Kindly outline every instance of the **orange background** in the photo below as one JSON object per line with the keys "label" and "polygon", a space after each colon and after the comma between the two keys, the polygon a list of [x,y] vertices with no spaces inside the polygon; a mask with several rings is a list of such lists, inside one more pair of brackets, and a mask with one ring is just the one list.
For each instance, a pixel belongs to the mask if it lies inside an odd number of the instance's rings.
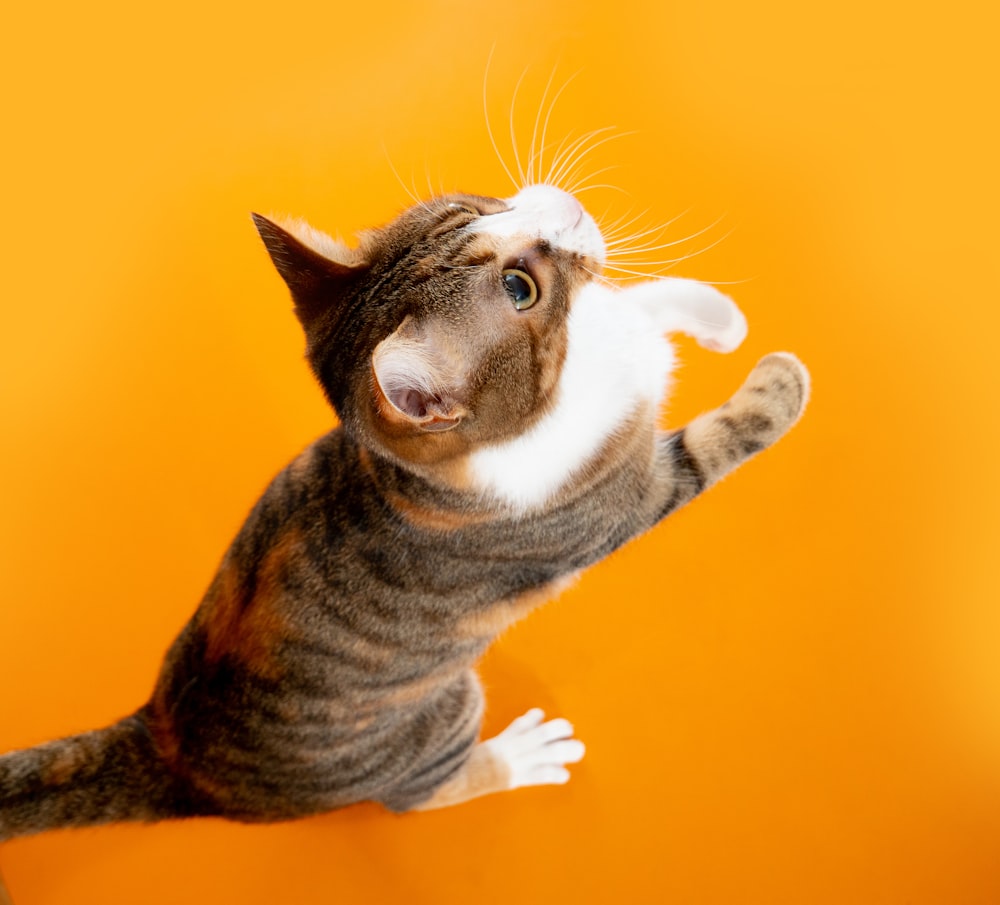
{"label": "orange background", "polygon": [[17,5],[4,19],[0,375],[0,750],[108,723],[143,703],[165,648],[194,607],[229,539],[271,475],[332,421],[304,365],[298,326],[247,216],[250,210],[296,213],[347,237],[409,203],[386,158],[406,183],[505,195],[512,191],[485,133],[481,85],[492,45],[488,108],[509,162],[506,120],[516,81],[526,71],[514,118],[524,154],[547,78],[577,76],[558,102],[550,134],[560,136],[609,125],[634,133],[595,150],[587,165],[624,191],[596,189],[582,199],[607,220],[648,209],[646,226],[688,211],[665,238],[707,231],[665,254],[704,252],[670,271],[731,285],[752,326],[745,348],[723,358],[688,343],[668,421],[678,424],[725,399],[762,352],[788,347],[812,368],[815,396],[802,424],[785,440],[657,530],[590,572],[577,587],[506,635],[484,662],[490,733],[532,704],[572,718],[589,751],[568,787],[518,791],[439,813],[397,818],[369,805],[286,826],[244,827],[213,821],[55,833],[3,846],[0,863],[17,904],[410,902],[947,903],[1000,902],[1000,584],[998,580],[998,145],[995,5],[842,2],[822,8],[790,0],[604,3],[507,0],[503,3],[227,4],[96,4]]}

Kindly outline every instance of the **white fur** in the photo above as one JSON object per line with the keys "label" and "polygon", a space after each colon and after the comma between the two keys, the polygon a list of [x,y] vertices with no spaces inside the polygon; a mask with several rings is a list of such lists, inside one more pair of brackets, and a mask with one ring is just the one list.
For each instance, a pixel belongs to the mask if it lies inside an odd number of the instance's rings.
{"label": "white fur", "polygon": [[544,713],[536,708],[516,719],[500,734],[484,743],[491,753],[507,765],[510,775],[509,788],[547,784],[564,784],[571,777],[564,764],[579,762],[586,752],[583,743],[573,737],[573,726],[563,718],[544,722]]}
{"label": "white fur", "polygon": [[662,333],[684,333],[693,337],[705,348],[719,352],[731,352],[741,344],[747,335],[747,323],[743,314],[730,299],[712,286],[692,280],[675,278],[666,278],[635,285],[629,289],[631,301],[644,307]]}
{"label": "white fur", "polygon": [[605,255],[605,243],[595,222],[574,197],[552,186],[539,184],[527,187],[506,201],[508,210],[479,218],[470,225],[471,231],[487,233],[498,238],[522,237],[526,242],[541,240],[568,251],[591,257],[602,263]]}
{"label": "white fur", "polygon": [[[683,331],[715,351],[732,351],[746,336],[746,320],[730,300],[712,287],[690,280],[663,279],[633,285],[618,290],[596,283],[587,283],[574,298],[569,316],[567,352],[553,408],[526,433],[511,441],[476,451],[470,458],[473,481],[479,489],[523,511],[543,504],[595,455],[628,416],[644,403],[657,407],[666,393],[668,377],[674,365],[673,349],[663,334]],[[561,233],[570,245],[592,243],[588,228],[576,214],[565,193],[547,186],[533,186],[511,199],[515,214],[521,211],[517,235],[533,233],[526,209],[541,223],[533,232],[550,240]],[[490,223],[507,213],[482,218],[478,230],[496,235]],[[517,204],[529,192],[531,205]],[[549,203],[556,212],[535,210]],[[514,220],[499,220],[504,231]],[[577,227],[566,225],[576,216]]]}
{"label": "white fur", "polygon": [[441,381],[438,363],[434,360],[426,343],[419,340],[401,336],[398,331],[377,346],[373,354],[372,362],[376,377],[384,394],[392,401],[398,392],[414,389],[429,397],[441,391]]}
{"label": "white fur", "polygon": [[575,471],[596,455],[604,442],[642,400],[658,404],[666,388],[666,380],[673,363],[672,350],[642,306],[629,304],[628,293],[589,283],[577,294],[569,316],[567,354],[559,380],[556,401],[552,409],[526,433],[509,442],[475,451],[471,457],[471,471],[479,488],[523,510],[538,506],[556,492]]}

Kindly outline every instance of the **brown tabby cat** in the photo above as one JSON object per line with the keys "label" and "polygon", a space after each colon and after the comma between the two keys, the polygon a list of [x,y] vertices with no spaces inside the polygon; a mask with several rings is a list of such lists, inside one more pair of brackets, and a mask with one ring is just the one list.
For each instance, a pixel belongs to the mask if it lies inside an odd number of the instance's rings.
{"label": "brown tabby cat", "polygon": [[533,185],[507,200],[455,194],[417,205],[349,249],[307,226],[253,218],[276,267],[289,287],[308,342],[308,359],[343,425],[310,446],[274,479],[239,531],[196,613],[170,648],[150,702],[113,726],[0,757],[0,839],[68,826],[213,814],[241,821],[280,821],[372,799],[395,811],[437,807],[521,785],[565,782],[584,749],[568,723],[531,710],[494,739],[477,744],[483,703],[474,665],[496,634],[562,588],[574,575],[646,530],[791,428],[809,394],[807,372],[791,354],[767,355],[728,403],[670,434],[656,432],[657,413],[673,360],[665,333],[687,331],[707,347],[728,352],[743,340],[746,322],[730,300],[703,284],[668,278],[614,289],[598,276],[606,250],[596,224],[573,197],[547,185]]}

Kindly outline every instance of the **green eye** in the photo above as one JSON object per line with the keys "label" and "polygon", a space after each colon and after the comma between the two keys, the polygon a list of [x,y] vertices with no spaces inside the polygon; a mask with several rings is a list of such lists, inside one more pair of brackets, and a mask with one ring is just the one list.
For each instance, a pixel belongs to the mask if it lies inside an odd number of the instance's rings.
{"label": "green eye", "polygon": [[502,277],[506,290],[510,296],[516,310],[524,310],[533,306],[538,298],[537,286],[529,274],[521,270],[512,269],[502,271]]}

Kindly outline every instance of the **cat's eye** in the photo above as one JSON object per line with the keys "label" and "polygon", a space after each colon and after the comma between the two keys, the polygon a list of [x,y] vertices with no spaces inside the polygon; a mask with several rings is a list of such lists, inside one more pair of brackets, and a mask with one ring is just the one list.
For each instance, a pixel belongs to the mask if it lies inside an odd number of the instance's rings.
{"label": "cat's eye", "polygon": [[447,206],[449,210],[465,212],[476,216],[480,216],[480,211],[468,204],[464,203],[450,202]]}
{"label": "cat's eye", "polygon": [[521,270],[515,269],[507,269],[502,272],[502,277],[506,290],[510,296],[514,306],[518,310],[524,310],[533,306],[538,299],[538,290],[536,284],[529,274]]}

